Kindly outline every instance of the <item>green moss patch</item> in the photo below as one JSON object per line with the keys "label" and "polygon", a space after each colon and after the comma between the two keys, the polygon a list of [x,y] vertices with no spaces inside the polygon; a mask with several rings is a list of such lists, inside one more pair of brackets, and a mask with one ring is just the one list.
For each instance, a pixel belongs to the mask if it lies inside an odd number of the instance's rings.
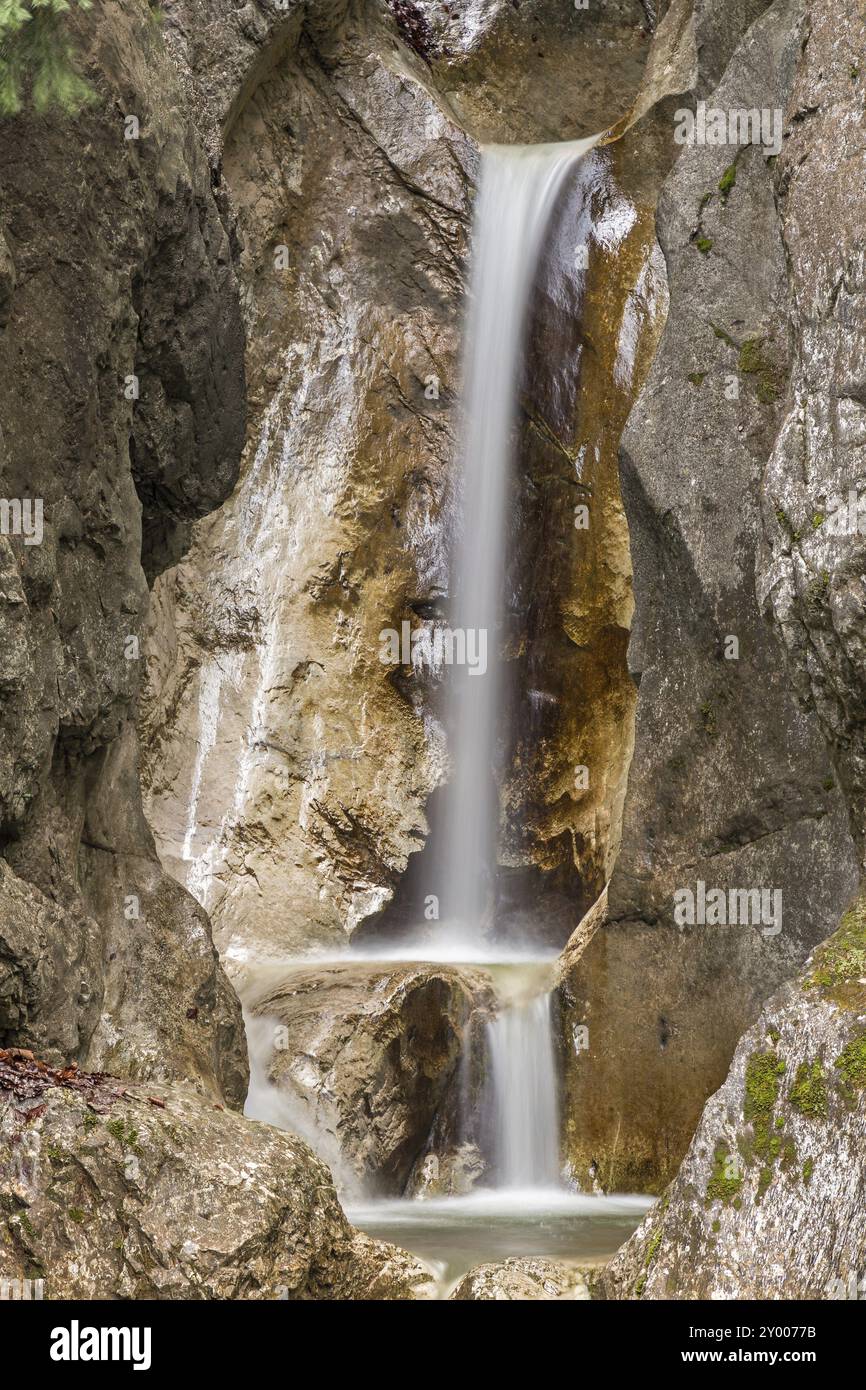
{"label": "green moss patch", "polygon": [[755,1152],[759,1158],[768,1158],[770,1153],[773,1110],[779,1096],[780,1080],[786,1069],[785,1061],[780,1059],[774,1050],[763,1053],[753,1053],[748,1059],[745,1078],[745,1095],[743,1111],[744,1120],[752,1125],[755,1137]]}
{"label": "green moss patch", "polygon": [[137,1130],[130,1124],[125,1123],[121,1118],[107,1122],[106,1129],[123,1147],[137,1149],[139,1136]]}
{"label": "green moss patch", "polygon": [[768,1164],[763,1167],[760,1172],[759,1177],[756,1195],[756,1200],[760,1201],[771,1184],[773,1176],[773,1170],[772,1166]]}
{"label": "green moss patch", "polygon": [[866,1032],[850,1042],[835,1061],[834,1065],[839,1071],[848,1085],[860,1089],[866,1087]]}
{"label": "green moss patch", "polygon": [[764,340],[759,338],[745,340],[740,349],[737,367],[742,374],[756,377],[757,398],[764,404],[772,404],[778,399],[781,393],[780,373],[764,352]]}
{"label": "green moss patch", "polygon": [[645,1289],[649,1267],[657,1255],[662,1239],[662,1230],[660,1225],[653,1233],[647,1245],[644,1260],[644,1268],[635,1285],[635,1296],[640,1297]]}
{"label": "green moss patch", "polygon": [[816,1059],[810,1063],[800,1063],[789,1095],[790,1104],[801,1114],[814,1119],[824,1119],[828,1111],[828,1095],[821,1062]]}
{"label": "green moss patch", "polygon": [[717,1200],[721,1201],[723,1205],[736,1204],[742,1187],[743,1177],[738,1167],[735,1175],[729,1175],[731,1155],[727,1145],[721,1142],[715,1149],[713,1170],[706,1191],[706,1199],[708,1203]]}
{"label": "green moss patch", "polygon": [[783,1140],[780,1165],[786,1173],[790,1173],[792,1169],[796,1166],[798,1156],[797,1151],[796,1144],[792,1138],[787,1137]]}
{"label": "green moss patch", "polygon": [[775,1120],[774,1110],[779,1098],[781,1080],[787,1066],[774,1050],[752,1053],[747,1061],[743,1118],[752,1128],[753,1138],[750,1152],[762,1165],[758,1181],[756,1200],[760,1201],[772,1181],[775,1164],[783,1150],[784,1141]]}
{"label": "green moss patch", "polygon": [[710,323],[712,329],[715,337],[731,348],[735,348],[738,346],[728,332],[718,325]]}
{"label": "green moss patch", "polygon": [[722,202],[724,206],[727,202],[728,198],[736,185],[736,161],[727,167],[717,185],[722,196]]}
{"label": "green moss patch", "polygon": [[815,953],[813,966],[803,985],[804,990],[819,989],[824,996],[846,1009],[859,1009],[866,1005],[866,987],[861,981],[866,978],[866,898],[858,898],[843,915],[837,930]]}
{"label": "green moss patch", "polygon": [[718,731],[718,724],[717,713],[712,701],[708,700],[701,705],[699,710],[701,726],[705,734],[711,737],[715,737]]}

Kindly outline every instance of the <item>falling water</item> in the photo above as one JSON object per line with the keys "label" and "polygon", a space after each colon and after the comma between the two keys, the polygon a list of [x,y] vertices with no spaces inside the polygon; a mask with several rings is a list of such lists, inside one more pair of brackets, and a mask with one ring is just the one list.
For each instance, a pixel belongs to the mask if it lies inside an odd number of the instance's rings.
{"label": "falling water", "polygon": [[495,1184],[501,1188],[516,1189],[555,1187],[560,1181],[558,1083],[553,1037],[552,998],[549,979],[531,981],[527,991],[525,970],[514,971],[524,986],[517,998],[508,998],[508,990],[499,989],[504,1007],[487,1026],[486,1039],[489,1070],[487,1106],[491,1130]]}
{"label": "falling water", "polygon": [[489,146],[484,149],[474,234],[471,304],[467,333],[465,398],[463,523],[455,560],[455,603],[450,625],[467,635],[484,634],[488,669],[456,668],[451,688],[453,764],[439,877],[444,933],[465,951],[482,944],[490,919],[499,804],[493,774],[501,698],[501,675],[496,636],[503,610],[508,496],[522,344],[531,288],[538,266],[544,234],[569,172],[595,139],[544,146]]}
{"label": "falling water", "polygon": [[[485,633],[487,665],[484,675],[457,668],[451,690],[450,728],[454,770],[447,796],[445,827],[436,873],[441,918],[432,941],[422,932],[399,946],[404,959],[484,960],[494,981],[500,1007],[484,1030],[484,1070],[469,1029],[458,1075],[464,1133],[455,1136],[483,1158],[487,1174],[468,1194],[424,1194],[424,1200],[365,1201],[342,1157],[339,1131],[307,1097],[306,1058],[279,1058],[275,1051],[277,1020],[255,1012],[263,966],[248,966],[245,1015],[251,1056],[251,1082],[246,1113],[307,1137],[333,1169],[342,1194],[357,1202],[349,1216],[368,1233],[406,1245],[440,1271],[442,1296],[471,1265],[522,1254],[606,1259],[635,1227],[649,1204],[642,1198],[610,1198],[573,1192],[560,1178],[559,1104],[552,961],[539,962],[533,942],[510,942],[506,953],[491,931],[498,817],[494,762],[503,717],[498,632],[505,609],[506,542],[518,393],[529,302],[546,235],[567,179],[573,175],[586,192],[572,229],[581,243],[600,230],[591,225],[592,162],[576,167],[596,140],[561,145],[485,149],[474,236],[472,298],[466,345],[463,523],[454,560],[452,630],[467,637]],[[206,686],[200,701],[204,731],[220,690]],[[267,457],[269,425],[257,459]]]}

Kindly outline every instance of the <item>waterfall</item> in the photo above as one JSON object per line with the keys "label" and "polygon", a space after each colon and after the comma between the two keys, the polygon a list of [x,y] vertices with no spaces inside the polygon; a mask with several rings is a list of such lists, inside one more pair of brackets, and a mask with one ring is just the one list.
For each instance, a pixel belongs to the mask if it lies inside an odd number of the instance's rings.
{"label": "waterfall", "polygon": [[526,990],[525,971],[519,971],[524,987],[519,998],[503,998],[503,1009],[486,1027],[488,1070],[486,1106],[496,1186],[509,1189],[552,1188],[560,1182],[558,1077],[553,1036],[552,997],[548,978]]}
{"label": "waterfall", "polygon": [[597,142],[590,140],[539,146],[491,146],[484,148],[474,231],[470,305],[465,360],[463,447],[464,486],[461,529],[454,559],[452,627],[479,651],[486,642],[486,671],[482,662],[455,668],[450,686],[453,774],[449,789],[439,873],[444,937],[465,952],[479,947],[490,927],[498,821],[498,797],[493,774],[501,703],[501,669],[496,636],[504,607],[507,512],[523,338],[529,300],[546,230],[567,176],[577,160]]}

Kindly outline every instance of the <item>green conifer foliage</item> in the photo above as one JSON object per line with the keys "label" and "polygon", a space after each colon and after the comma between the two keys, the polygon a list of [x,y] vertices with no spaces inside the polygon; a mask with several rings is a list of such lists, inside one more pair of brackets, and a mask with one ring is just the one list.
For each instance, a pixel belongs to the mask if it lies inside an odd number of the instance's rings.
{"label": "green conifer foliage", "polygon": [[75,5],[84,12],[92,7],[92,0],[0,0],[0,118],[17,115],[28,102],[40,113],[56,108],[71,115],[95,98],[92,89],[77,71],[65,17]]}

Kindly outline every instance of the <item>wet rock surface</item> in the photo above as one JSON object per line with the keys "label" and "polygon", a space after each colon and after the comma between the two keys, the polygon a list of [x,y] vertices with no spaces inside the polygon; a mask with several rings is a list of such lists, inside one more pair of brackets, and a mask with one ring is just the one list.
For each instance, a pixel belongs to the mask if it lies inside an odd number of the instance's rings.
{"label": "wet rock surface", "polygon": [[[492,92],[512,20],[496,5],[430,68],[383,12],[372,26],[347,18],[338,6],[312,7],[303,24],[294,10],[281,30],[242,28],[222,9],[206,33],[171,12],[168,41],[186,54],[201,122],[227,130],[219,166],[222,193],[234,211],[247,322],[251,423],[241,481],[229,503],[198,527],[188,558],[158,581],[151,619],[145,717],[147,806],[163,862],[206,906],[228,955],[339,947],[368,929],[392,937],[423,919],[437,829],[436,795],[448,775],[440,670],[380,662],[382,629],[432,631],[448,619],[448,553],[453,532],[458,440],[459,346],[470,212],[479,153],[447,98],[445,77],[470,53],[479,66],[471,90]],[[651,230],[657,173],[667,159],[655,135],[652,152],[600,152],[561,211],[537,298],[531,360],[557,364],[550,392],[538,394],[527,374],[515,526],[515,612],[507,649],[521,703],[503,777],[502,910],[518,919],[522,903],[547,895],[548,944],[560,945],[603,885],[616,853],[635,694],[624,662],[631,603],[627,538],[616,473],[616,442],[665,311],[660,261]],[[633,27],[638,53],[652,38],[640,6],[622,6],[608,16],[574,16],[581,71],[593,71],[615,28]],[[575,237],[587,232],[589,210],[608,230],[593,243],[590,288],[575,267]],[[217,74],[245,71],[245,86],[229,116],[219,105]],[[629,107],[635,83],[611,68],[618,106],[605,121]],[[575,500],[594,497],[590,535],[574,529]],[[595,766],[592,785],[575,793],[575,763]],[[586,85],[571,81],[576,113]],[[527,117],[521,139],[538,136]]]}
{"label": "wet rock surface", "polygon": [[844,1299],[862,1297],[862,1276],[866,1254],[866,1192],[862,1159],[866,1146],[866,920],[862,898],[843,918],[838,931],[816,951],[803,974],[775,995],[739,1043],[726,1081],[705,1107],[696,1134],[677,1177],[637,1231],[600,1275],[605,1297],[661,1299]]}
{"label": "wet rock surface", "polygon": [[[461,1100],[460,1067],[466,1063],[486,1019],[495,1012],[496,1003],[490,979],[483,971],[451,966],[338,964],[297,968],[288,974],[275,969],[280,981],[263,986],[259,971],[252,994],[244,993],[256,1028],[266,1019],[271,1038],[261,1035],[262,1048],[271,1047],[266,1077],[287,1103],[286,1118],[315,1139],[346,1185],[371,1195],[401,1196],[415,1168],[418,1183],[430,1192],[469,1190],[480,1163],[476,1150],[447,1155],[444,1135],[456,1121]],[[426,1151],[436,1135],[435,1170],[423,1176]]]}
{"label": "wet rock surface", "polygon": [[146,712],[148,807],[163,861],[209,908],[223,950],[291,954],[312,944],[339,948],[360,920],[383,904],[425,833],[424,803],[443,770],[444,744],[415,701],[400,693],[399,670],[380,662],[380,630],[411,621],[443,591],[443,509],[453,453],[459,307],[468,210],[470,145],[418,86],[405,84],[362,45],[344,47],[339,31],[324,50],[306,30],[235,117],[223,157],[223,177],[236,207],[250,345],[248,359],[252,422],[240,485],[231,500],[199,529],[187,560],[158,584],[151,625],[150,685]]}

